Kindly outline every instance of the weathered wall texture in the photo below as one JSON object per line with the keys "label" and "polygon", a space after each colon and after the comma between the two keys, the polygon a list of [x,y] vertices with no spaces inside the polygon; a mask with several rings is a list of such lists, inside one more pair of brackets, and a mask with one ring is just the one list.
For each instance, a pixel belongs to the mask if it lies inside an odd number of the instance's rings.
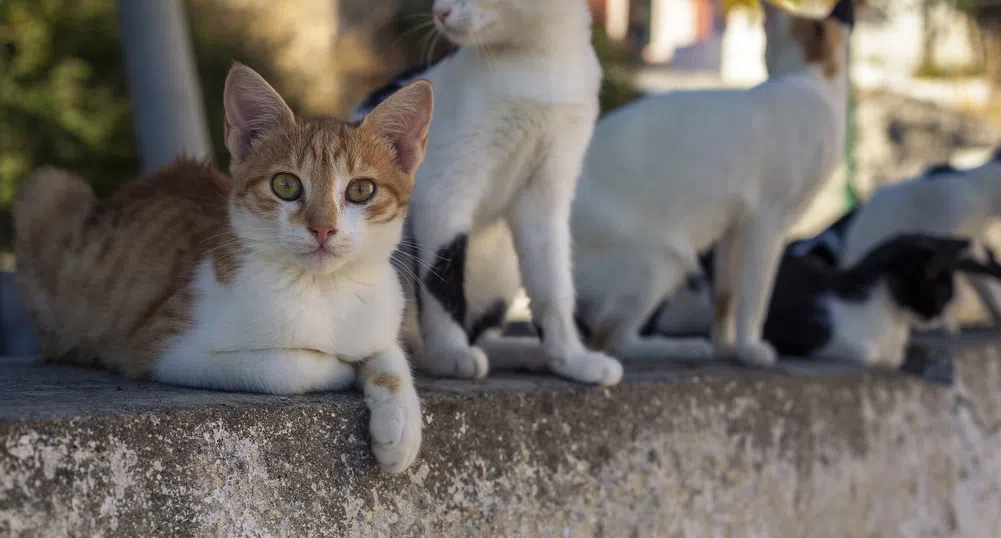
{"label": "weathered wall texture", "polygon": [[583,389],[541,377],[500,377],[478,386],[455,382],[426,382],[426,439],[421,458],[407,475],[390,478],[373,469],[366,442],[364,408],[359,398],[320,396],[280,399],[146,386],[70,369],[40,368],[13,359],[0,381],[6,387],[0,408],[0,534],[19,536],[195,536],[587,536],[994,537],[1001,536],[1001,355],[981,347],[966,351],[960,361],[957,386],[948,388],[911,377],[831,371],[783,375],[721,369],[693,372],[662,367],[630,370],[630,380],[615,389]]}

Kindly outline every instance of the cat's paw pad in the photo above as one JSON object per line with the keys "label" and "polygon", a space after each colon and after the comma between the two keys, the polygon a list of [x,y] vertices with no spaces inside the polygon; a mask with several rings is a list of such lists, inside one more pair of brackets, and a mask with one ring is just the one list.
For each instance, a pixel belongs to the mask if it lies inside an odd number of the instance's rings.
{"label": "cat's paw pad", "polygon": [[370,405],[371,418],[369,427],[370,431],[372,451],[383,470],[390,473],[398,473],[404,471],[415,461],[420,448],[422,437],[422,427],[420,405],[415,394],[410,398],[395,398],[375,403]]}
{"label": "cat's paw pad", "polygon": [[621,363],[613,357],[598,351],[585,350],[571,354],[567,358],[549,360],[549,365],[551,370],[558,375],[576,381],[589,384],[612,385],[618,384],[623,375],[623,368]]}
{"label": "cat's paw pad", "polygon": [[749,366],[768,367],[773,366],[777,363],[778,357],[777,353],[773,347],[766,342],[760,341],[761,342],[744,343],[735,345],[730,351],[729,355],[735,360],[741,363]]}

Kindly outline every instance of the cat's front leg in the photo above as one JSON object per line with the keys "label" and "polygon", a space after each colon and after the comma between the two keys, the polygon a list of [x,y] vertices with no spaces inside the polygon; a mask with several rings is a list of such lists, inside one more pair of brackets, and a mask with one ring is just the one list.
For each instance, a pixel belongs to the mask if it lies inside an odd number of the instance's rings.
{"label": "cat's front leg", "polygon": [[619,382],[623,372],[621,364],[613,358],[601,352],[587,349],[580,340],[573,316],[575,302],[571,262],[571,245],[569,224],[570,206],[579,166],[572,163],[580,155],[576,152],[562,153],[551,149],[551,154],[537,175],[532,177],[516,198],[509,212],[508,221],[513,233],[525,290],[529,298],[534,322],[539,329],[549,368],[559,375],[581,382],[611,385]]}
{"label": "cat's front leg", "polygon": [[759,214],[745,221],[741,234],[743,238],[740,255],[739,292],[736,308],[736,340],[732,350],[724,350],[741,363],[758,366],[771,366],[777,362],[777,354],[774,348],[762,339],[762,331],[784,241],[783,222],[779,214]]}
{"label": "cat's front leg", "polygon": [[359,368],[358,377],[371,416],[369,426],[373,453],[383,469],[391,473],[399,473],[408,468],[417,457],[422,439],[422,419],[420,403],[406,356],[400,346],[395,346],[366,360]]}
{"label": "cat's front leg", "polygon": [[411,212],[414,236],[419,248],[420,263],[418,268],[421,284],[418,291],[418,317],[423,344],[421,354],[422,365],[432,374],[440,377],[483,378],[488,372],[487,356],[482,350],[471,345],[465,326],[467,311],[465,284],[465,265],[472,219],[473,204],[456,202],[449,211],[444,212],[432,207],[421,207]]}

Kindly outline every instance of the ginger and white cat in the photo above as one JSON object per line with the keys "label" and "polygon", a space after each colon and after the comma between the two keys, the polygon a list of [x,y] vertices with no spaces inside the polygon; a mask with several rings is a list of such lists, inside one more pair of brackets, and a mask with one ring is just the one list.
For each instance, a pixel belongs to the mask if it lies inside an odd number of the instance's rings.
{"label": "ginger and white cat", "polygon": [[[848,42],[853,20],[851,0],[841,0],[825,20],[795,17],[765,3],[766,63],[770,79],[754,88],[680,91],[644,98],[607,115],[598,123],[585,160],[573,209],[574,265],[579,321],[592,333],[591,345],[626,358],[708,358],[719,353],[749,364],[770,365],[777,359],[774,348],[762,340],[762,329],[776,269],[788,229],[842,160],[846,118]],[[676,291],[688,274],[698,272],[698,253],[716,242],[713,339],[641,337],[641,330],[662,300]]]}
{"label": "ginger and white cat", "polygon": [[[480,336],[499,323],[522,283],[530,299],[533,318],[542,339],[533,344],[550,370],[579,382],[617,384],[623,372],[619,362],[605,354],[585,348],[574,324],[574,292],[571,268],[569,219],[571,202],[585,149],[598,113],[598,93],[602,72],[591,44],[591,20],[587,0],[436,0],[433,7],[434,27],[460,48],[420,75],[434,82],[438,102],[425,162],[419,171],[409,208],[408,227],[416,246],[408,255],[416,257],[411,269],[418,274],[419,331],[411,331],[410,346],[423,364],[434,375],[474,378],[486,375],[489,363]],[[490,353],[494,365],[519,353]]]}
{"label": "ginger and white cat", "polygon": [[400,238],[415,173],[423,157],[433,106],[432,85],[417,81],[391,96],[358,126],[326,117],[297,118],[274,89],[251,68],[235,64],[227,77],[225,91],[226,144],[232,156],[231,179],[206,164],[184,160],[128,183],[109,200],[98,201],[87,184],[67,172],[47,168],[33,175],[19,194],[14,210],[19,284],[47,359],[110,368],[134,377],[187,386],[284,394],[345,389],[358,382],[371,412],[370,429],[375,457],[386,471],[401,472],[415,460],[421,443],[421,410],[408,362],[397,340],[405,300],[390,258]]}
{"label": "ginger and white cat", "polygon": [[[979,257],[984,257],[983,236],[989,223],[1001,216],[1001,148],[988,161],[979,166],[963,170],[946,165],[938,165],[930,168],[917,178],[880,187],[859,210],[845,231],[839,258],[842,267],[856,263],[875,245],[900,233],[922,233],[959,236],[972,240],[974,253]],[[988,276],[970,274],[967,278],[986,307],[995,324],[1001,323],[1001,292]],[[947,324],[951,330],[956,330],[955,322],[950,319]]]}

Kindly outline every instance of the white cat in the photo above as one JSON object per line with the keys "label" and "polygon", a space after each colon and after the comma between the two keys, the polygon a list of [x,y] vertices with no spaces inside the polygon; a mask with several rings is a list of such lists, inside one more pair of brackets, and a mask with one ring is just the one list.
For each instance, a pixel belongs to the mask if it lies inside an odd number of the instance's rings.
{"label": "white cat", "polygon": [[[846,266],[856,263],[875,245],[890,237],[902,233],[923,233],[964,237],[973,240],[973,249],[978,257],[983,257],[983,235],[989,222],[1001,216],[1001,148],[986,163],[970,169],[959,170],[947,165],[939,165],[930,168],[917,178],[880,187],[857,213],[846,230],[840,255],[840,265]],[[995,324],[1001,324],[1001,296],[988,277],[978,275],[967,277],[986,307]],[[949,318],[946,323],[951,331],[957,330],[955,321]]]}
{"label": "white cat", "polygon": [[[420,75],[432,81],[436,94],[436,108],[430,131],[427,157],[418,173],[410,204],[408,226],[416,246],[409,255],[416,258],[420,335],[408,334],[409,347],[417,360],[434,375],[481,378],[488,372],[487,354],[477,345],[483,331],[500,323],[506,308],[523,282],[542,341],[536,346],[553,372],[585,383],[616,384],[622,376],[621,364],[604,353],[588,350],[580,340],[575,324],[569,225],[570,206],[586,147],[597,115],[601,69],[591,44],[591,19],[586,0],[436,0],[432,9],[436,28],[460,48]],[[507,357],[491,354],[491,361]]]}
{"label": "white cat", "polygon": [[[598,125],[588,151],[573,210],[574,263],[579,319],[592,334],[591,345],[626,358],[709,358],[716,351],[750,364],[771,365],[777,358],[773,348],[762,340],[762,330],[777,263],[789,228],[839,163],[843,153],[847,96],[848,39],[853,21],[851,0],[842,0],[824,21],[795,17],[765,3],[766,63],[771,79],[753,88],[677,91],[640,100],[606,116]],[[641,337],[640,331],[659,303],[679,287],[686,275],[698,272],[697,254],[717,241],[712,344],[704,338]]]}

